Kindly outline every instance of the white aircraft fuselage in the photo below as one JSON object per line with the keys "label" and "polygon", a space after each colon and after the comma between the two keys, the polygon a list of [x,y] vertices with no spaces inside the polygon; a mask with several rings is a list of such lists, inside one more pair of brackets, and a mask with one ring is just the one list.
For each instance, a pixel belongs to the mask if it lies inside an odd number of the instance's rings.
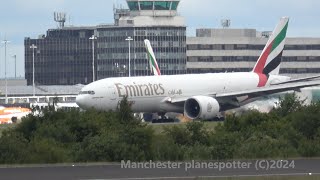
{"label": "white aircraft fuselage", "polygon": [[[214,94],[256,89],[259,83],[259,78],[258,74],[250,72],[242,72],[240,73],[219,73],[197,74],[173,75],[134,77],[109,78],[100,80],[92,83],[84,87],[81,91],[86,93],[80,93],[77,98],[77,103],[81,108],[86,109],[93,108],[106,111],[111,110],[116,110],[119,102],[126,96],[134,112],[178,112],[180,113],[184,111],[184,107],[179,105],[168,103],[165,102],[170,99],[186,99],[195,96],[203,95],[206,96],[210,95],[214,97]],[[273,76],[271,75],[265,85],[276,82],[281,82],[289,79],[289,77],[281,76]]]}

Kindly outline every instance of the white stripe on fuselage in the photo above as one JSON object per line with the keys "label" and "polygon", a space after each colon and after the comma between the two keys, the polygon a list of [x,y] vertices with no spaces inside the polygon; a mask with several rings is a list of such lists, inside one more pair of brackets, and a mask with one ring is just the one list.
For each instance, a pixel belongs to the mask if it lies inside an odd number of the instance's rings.
{"label": "white stripe on fuselage", "polygon": [[[206,95],[210,94],[230,92],[248,90],[257,88],[259,78],[257,74],[249,72],[243,72],[239,73],[221,73],[199,74],[173,75],[135,77],[107,78],[89,84],[83,91],[88,90],[96,90],[95,95],[92,96],[92,102],[86,102],[90,106],[102,110],[115,110],[119,101],[121,101],[124,96],[128,96],[128,100],[132,105],[132,110],[135,112],[158,112],[167,111],[174,112],[178,111],[176,107],[163,107],[162,105],[166,98],[172,97],[176,98],[185,97],[191,97],[197,95]],[[267,85],[271,82],[270,77]]]}

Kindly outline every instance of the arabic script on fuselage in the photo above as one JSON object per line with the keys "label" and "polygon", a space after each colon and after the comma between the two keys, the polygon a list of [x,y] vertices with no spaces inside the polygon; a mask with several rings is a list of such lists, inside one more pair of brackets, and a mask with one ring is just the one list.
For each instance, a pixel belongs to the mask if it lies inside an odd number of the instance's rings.
{"label": "arabic script on fuselage", "polygon": [[180,89],[172,89],[174,90],[169,90],[168,93],[169,96],[180,95],[182,95],[182,90]]}

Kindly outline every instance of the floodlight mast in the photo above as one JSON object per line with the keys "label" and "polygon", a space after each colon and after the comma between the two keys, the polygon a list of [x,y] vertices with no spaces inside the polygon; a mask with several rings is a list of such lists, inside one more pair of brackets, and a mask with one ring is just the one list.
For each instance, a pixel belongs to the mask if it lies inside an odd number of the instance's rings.
{"label": "floodlight mast", "polygon": [[33,96],[35,96],[35,64],[34,66],[35,62],[34,64],[35,59],[34,50],[38,47],[33,44],[29,47],[33,49]]}
{"label": "floodlight mast", "polygon": [[8,104],[8,99],[7,84],[7,65],[6,61],[7,55],[6,49],[7,51],[7,44],[11,41],[9,41],[5,39],[6,40],[3,40],[4,45],[5,43],[5,104]]}
{"label": "floodlight mast", "polygon": [[128,43],[129,47],[129,51],[128,52],[129,58],[129,77],[131,77],[131,54],[130,49],[131,49],[130,45],[130,41],[134,40],[129,36],[129,37],[124,40],[128,41],[129,45]]}
{"label": "floodlight mast", "polygon": [[96,81],[95,80],[95,57],[94,59],[95,51],[95,47],[94,40],[98,39],[97,38],[97,37],[93,35],[88,39],[92,40],[92,72],[93,70],[92,75],[92,82]]}

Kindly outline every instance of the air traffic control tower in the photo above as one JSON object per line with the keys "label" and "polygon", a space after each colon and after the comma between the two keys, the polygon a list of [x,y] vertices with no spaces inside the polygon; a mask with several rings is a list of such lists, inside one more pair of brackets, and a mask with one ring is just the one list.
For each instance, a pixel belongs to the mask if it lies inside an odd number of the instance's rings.
{"label": "air traffic control tower", "polygon": [[150,68],[144,43],[144,39],[149,39],[154,50],[162,74],[182,74],[186,73],[186,29],[184,17],[179,16],[177,11],[180,0],[127,0],[129,10],[119,9],[115,9],[114,14],[115,22],[115,26],[98,26],[96,32],[98,43],[97,72],[97,79],[109,77],[128,76],[129,42],[125,40],[129,37],[132,37],[130,50],[131,64],[131,76],[137,76],[150,75]]}
{"label": "air traffic control tower", "polygon": [[[154,50],[162,75],[177,74],[186,74],[186,29],[184,18],[178,15],[177,10],[180,0],[127,0],[128,8],[114,8],[114,22],[110,23],[93,26],[72,26],[64,25],[66,18],[65,13],[54,13],[54,20],[59,23],[59,27],[52,29],[48,29],[46,35],[41,35],[35,39],[25,37],[25,76],[29,85],[31,85],[33,80],[33,49],[29,48],[33,44],[38,47],[34,50],[35,83],[41,85],[64,85],[87,84],[95,80],[111,77],[122,77],[129,76],[129,53],[130,55],[130,76],[138,76],[151,75],[149,62],[147,56],[144,40],[149,39]],[[129,42],[130,44],[130,54],[129,51]]]}
{"label": "air traffic control tower", "polygon": [[123,18],[119,25],[124,25],[145,26],[185,26],[184,18],[178,15],[177,10],[180,0],[175,0],[169,1],[165,0],[156,0],[158,1],[152,0],[127,0],[127,3],[130,10],[130,17]]}

